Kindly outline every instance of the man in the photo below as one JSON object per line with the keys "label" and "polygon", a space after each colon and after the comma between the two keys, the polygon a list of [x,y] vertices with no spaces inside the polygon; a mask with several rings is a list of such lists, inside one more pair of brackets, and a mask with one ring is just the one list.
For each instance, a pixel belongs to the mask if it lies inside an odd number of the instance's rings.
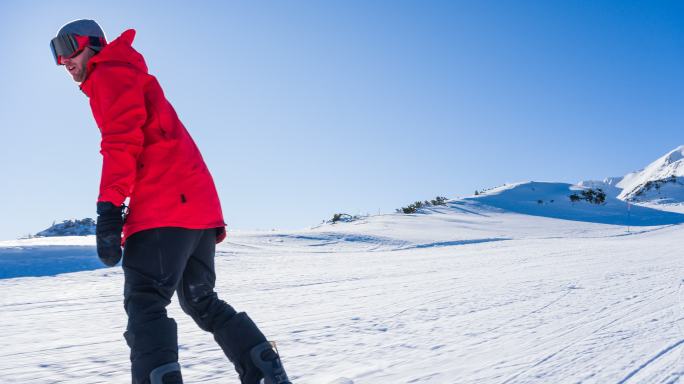
{"label": "man", "polygon": [[[211,333],[228,358],[233,362],[243,384],[290,384],[278,355],[251,319],[243,312],[238,313],[218,297],[214,290],[216,276],[214,268],[215,246],[226,237],[225,226],[215,185],[198,149],[168,101],[155,77],[149,74],[143,56],[131,47],[136,31],[128,30],[109,44],[100,26],[94,20],[77,20],[64,25],[50,44],[57,65],[62,65],[89,98],[92,111],[102,136],[101,149],[103,163],[97,209],[96,243],[98,255],[107,266],[115,266],[121,258],[123,244],[124,307],[129,318],[124,338],[130,348],[132,379],[133,384],[182,384],[178,354],[176,322],[167,316],[166,307],[176,291],[181,307],[202,329]],[[128,210],[123,203],[128,198]]]}

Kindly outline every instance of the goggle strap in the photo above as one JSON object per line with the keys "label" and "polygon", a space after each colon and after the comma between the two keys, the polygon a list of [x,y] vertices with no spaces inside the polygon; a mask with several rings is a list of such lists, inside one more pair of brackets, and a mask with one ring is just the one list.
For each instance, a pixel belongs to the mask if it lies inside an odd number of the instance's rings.
{"label": "goggle strap", "polygon": [[93,36],[89,36],[89,42],[88,44],[89,46],[100,47],[100,48],[104,46],[105,45],[105,41],[104,38]]}

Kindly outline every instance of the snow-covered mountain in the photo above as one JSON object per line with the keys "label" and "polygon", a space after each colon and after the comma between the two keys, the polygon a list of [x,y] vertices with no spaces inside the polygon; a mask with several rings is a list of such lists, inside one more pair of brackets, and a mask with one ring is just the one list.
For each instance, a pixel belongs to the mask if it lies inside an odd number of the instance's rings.
{"label": "snow-covered mountain", "polygon": [[618,197],[625,200],[652,202],[657,202],[667,204],[684,202],[684,146],[680,146],[655,161],[642,170],[628,174],[616,185],[623,190]]}
{"label": "snow-covered mountain", "polygon": [[622,177],[612,177],[599,181],[592,180],[579,182],[579,186],[602,189],[609,195],[619,199],[643,206],[678,212],[684,212],[684,146],[680,146],[664,155],[641,170],[629,173]]}
{"label": "snow-covered mountain", "polygon": [[617,197],[623,190],[616,185],[624,178],[622,177],[608,177],[601,181],[593,180],[582,181],[578,183],[578,186],[595,189],[600,188],[610,196]]}
{"label": "snow-covered mountain", "polygon": [[[614,224],[633,225],[656,225],[653,223],[679,222],[679,216],[666,213],[654,213],[647,210],[671,211],[684,214],[684,145],[671,151],[639,171],[630,173],[623,177],[610,177],[600,181],[594,180],[582,181],[575,185],[564,183],[554,183],[524,182],[506,185],[484,191],[480,195],[473,198],[485,204],[515,212],[558,218]],[[95,234],[95,223],[93,219],[87,218],[82,220],[66,220],[36,234],[37,237],[60,236],[79,236]],[[606,194],[606,201],[602,204],[592,204],[581,201],[570,201],[570,196],[588,190],[599,191]],[[358,219],[341,213],[338,218],[328,222],[351,221]],[[633,208],[628,211],[628,205],[625,201],[630,202]]]}
{"label": "snow-covered mountain", "polygon": [[60,223],[55,223],[51,227],[39,232],[34,236],[41,237],[71,236],[83,236],[95,234],[95,228],[96,224],[93,218],[87,218],[83,219],[75,219],[65,220]]}
{"label": "snow-covered mountain", "polygon": [[536,182],[524,182],[507,185],[489,190],[481,194],[466,199],[511,212],[569,220],[619,225],[643,226],[673,224],[684,222],[684,214],[658,210],[653,208],[638,206],[631,206],[606,192],[600,201],[587,201],[591,193],[602,193],[600,189],[564,183]]}

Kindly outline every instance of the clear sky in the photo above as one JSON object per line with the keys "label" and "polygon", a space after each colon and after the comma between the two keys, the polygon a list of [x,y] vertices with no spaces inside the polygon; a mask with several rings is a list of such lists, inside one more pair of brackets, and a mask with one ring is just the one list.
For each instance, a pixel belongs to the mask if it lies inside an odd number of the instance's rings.
{"label": "clear sky", "polygon": [[471,194],[474,190],[522,180],[574,182],[620,175],[640,168],[684,142],[684,1],[255,1],[36,1],[2,0],[0,7],[2,149],[0,153],[0,239],[10,239],[47,228],[55,219],[94,217],[100,174],[99,134],[85,97],[62,68],[54,65],[48,42],[64,23],[81,17],[98,20],[111,41],[129,27],[138,31],[134,47],[141,52],[200,149],[215,179],[230,229],[294,229],[316,224],[336,212],[359,213],[390,212],[417,199]]}

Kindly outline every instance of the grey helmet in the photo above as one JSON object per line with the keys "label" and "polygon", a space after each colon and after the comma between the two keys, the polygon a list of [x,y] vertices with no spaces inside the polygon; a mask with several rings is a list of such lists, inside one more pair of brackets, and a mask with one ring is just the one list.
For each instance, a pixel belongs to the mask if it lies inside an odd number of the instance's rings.
{"label": "grey helmet", "polygon": [[62,58],[72,57],[86,47],[92,48],[95,52],[99,52],[107,43],[106,37],[103,30],[94,20],[86,19],[80,19],[68,23],[61,27],[56,37],[52,39],[50,45],[57,66],[62,64]]}

